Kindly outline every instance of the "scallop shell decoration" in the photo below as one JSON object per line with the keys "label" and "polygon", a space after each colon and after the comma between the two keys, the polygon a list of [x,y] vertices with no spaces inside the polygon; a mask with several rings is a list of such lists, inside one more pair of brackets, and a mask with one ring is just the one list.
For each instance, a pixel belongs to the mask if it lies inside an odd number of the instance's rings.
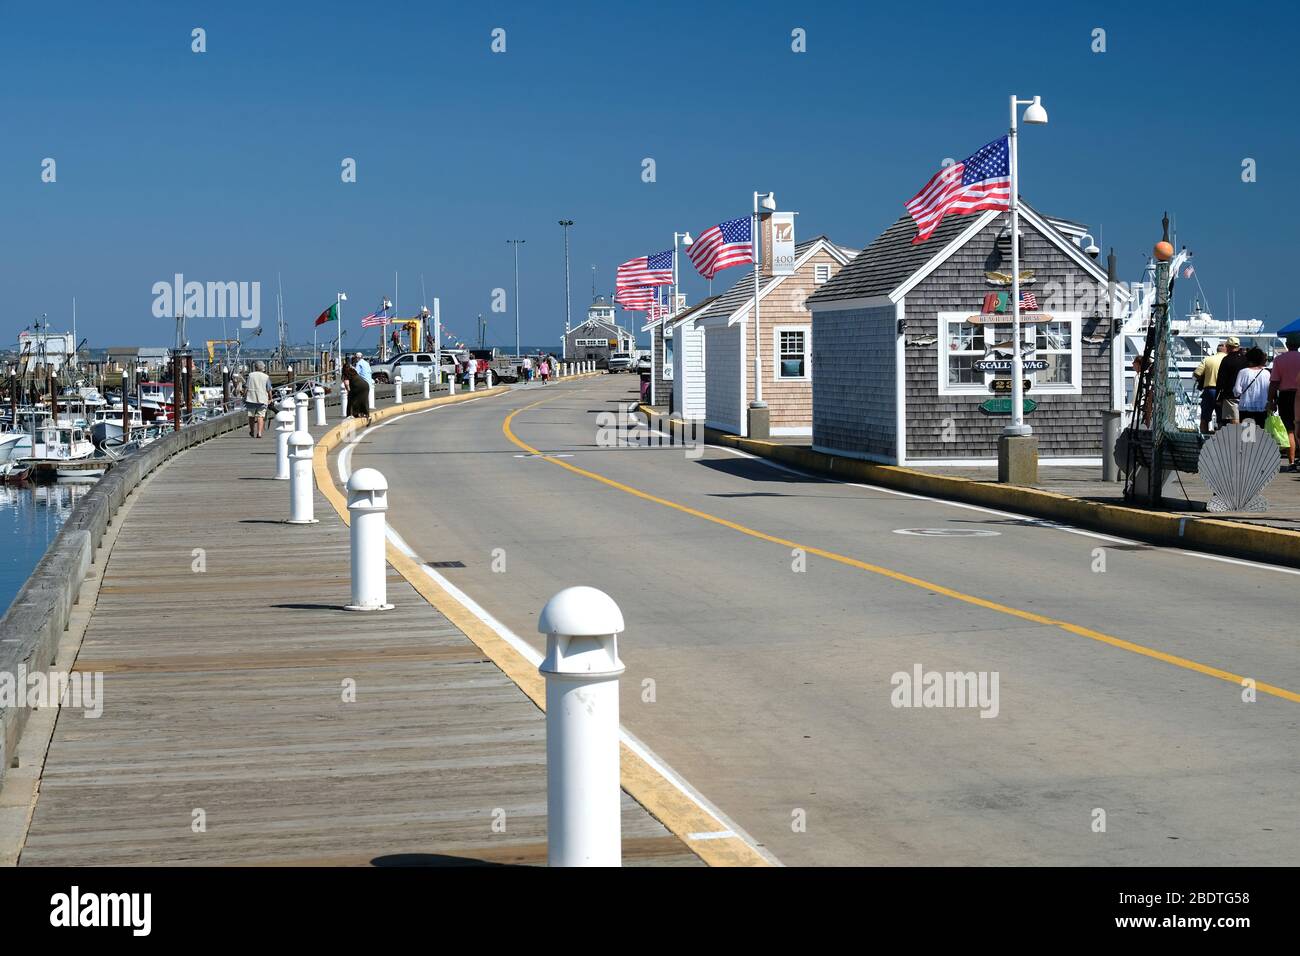
{"label": "scallop shell decoration", "polygon": [[1267,431],[1248,422],[1222,427],[1200,448],[1199,473],[1213,493],[1207,509],[1213,512],[1264,512],[1269,505],[1260,493],[1279,473],[1279,456],[1277,444]]}

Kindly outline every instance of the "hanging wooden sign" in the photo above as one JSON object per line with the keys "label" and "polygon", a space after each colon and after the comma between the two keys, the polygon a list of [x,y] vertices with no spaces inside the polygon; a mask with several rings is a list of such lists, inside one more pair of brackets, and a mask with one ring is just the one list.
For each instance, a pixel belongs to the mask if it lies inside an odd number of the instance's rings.
{"label": "hanging wooden sign", "polygon": [[[1013,379],[993,379],[988,383],[991,392],[998,393],[1008,393],[1012,391]],[[1022,382],[1022,387],[1024,391],[1029,391],[1033,385],[1030,379],[1024,379]]]}
{"label": "hanging wooden sign", "polygon": [[[976,371],[997,373],[998,372],[1012,372],[1014,363],[1012,359],[987,359],[974,362],[973,367]],[[1045,370],[1050,366],[1046,360],[1021,359],[1022,371],[1040,371]]]}
{"label": "hanging wooden sign", "polygon": [[[968,316],[965,320],[968,324],[979,325],[1011,325],[1014,317],[1009,313],[982,313]],[[1056,321],[1054,317],[1048,314],[1031,312],[1021,313],[1020,320],[1022,324],[1041,324]]]}
{"label": "hanging wooden sign", "polygon": [[[982,412],[992,415],[1010,415],[1012,406],[1012,399],[1008,397],[986,399],[980,406]],[[1036,409],[1037,404],[1033,399],[1023,398],[1023,411],[1026,415]]]}

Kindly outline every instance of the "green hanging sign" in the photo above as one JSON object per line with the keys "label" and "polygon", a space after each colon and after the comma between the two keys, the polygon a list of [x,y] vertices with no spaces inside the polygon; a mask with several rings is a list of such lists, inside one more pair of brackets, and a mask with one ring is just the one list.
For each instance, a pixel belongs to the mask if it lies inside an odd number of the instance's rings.
{"label": "green hanging sign", "polygon": [[[1008,397],[999,397],[986,400],[979,406],[982,412],[992,415],[1009,415],[1012,410],[1012,399]],[[1023,412],[1027,414],[1033,412],[1037,406],[1036,400],[1028,398],[1023,398]]]}

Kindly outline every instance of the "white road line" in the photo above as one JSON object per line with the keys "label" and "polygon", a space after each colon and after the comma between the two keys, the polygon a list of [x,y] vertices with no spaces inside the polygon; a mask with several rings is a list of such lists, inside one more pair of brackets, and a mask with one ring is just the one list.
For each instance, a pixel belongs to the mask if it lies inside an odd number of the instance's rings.
{"label": "white road line", "polygon": [[[626,728],[620,724],[620,734],[623,743],[705,813],[713,817],[724,828],[706,835],[689,834],[688,839],[704,838],[721,839],[723,834],[740,838],[772,865],[783,866],[775,856],[736,824]],[[391,525],[386,524],[386,536],[400,551],[417,562],[425,573],[471,613],[497,634],[534,666],[541,664],[543,655],[437,571],[426,564]],[[341,483],[346,486],[350,471],[351,454],[355,444],[370,432],[407,417],[454,406],[445,405],[394,416],[347,439],[347,445],[339,452],[337,466]],[[463,405],[480,399],[473,399],[458,404]]]}
{"label": "white road line", "polygon": [[1070,533],[1117,544],[1138,545],[1169,553],[1291,575],[1300,575],[1300,569],[1296,569],[1159,545],[1132,539],[1128,539],[1082,529],[1057,522],[961,502],[956,502],[864,483],[852,482],[807,472],[726,446],[709,444],[709,446],[787,473],[850,487],[855,487],[992,515],[1020,520],[1030,525]]}

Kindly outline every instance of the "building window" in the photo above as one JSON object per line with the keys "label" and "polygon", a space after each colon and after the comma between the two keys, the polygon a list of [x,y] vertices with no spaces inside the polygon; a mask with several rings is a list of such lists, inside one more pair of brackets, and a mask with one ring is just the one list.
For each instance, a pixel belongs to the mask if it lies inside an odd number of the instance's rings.
{"label": "building window", "polygon": [[1073,349],[1075,337],[1074,323],[1067,321],[1055,321],[1035,325],[1036,351],[1034,357],[1049,363],[1048,368],[1036,373],[1036,383],[1041,386],[1071,386],[1075,380],[1074,372],[1075,358]]}
{"label": "building window", "polygon": [[[966,312],[939,313],[938,370],[939,394],[968,394],[991,395],[990,381],[1010,377],[1007,371],[988,372],[975,369],[975,363],[988,359],[1013,359],[1012,324],[978,325],[970,323]],[[1031,394],[1082,394],[1082,362],[1080,333],[1081,313],[1071,313],[1054,313],[1050,322],[1022,324],[1022,352],[1024,359],[1047,362],[1047,369],[1025,372]]]}
{"label": "building window", "polygon": [[776,360],[776,380],[807,380],[810,376],[809,328],[803,326],[797,327],[778,327],[774,328]]}
{"label": "building window", "polygon": [[828,282],[831,277],[831,268],[830,264],[815,264],[814,280],[816,285],[820,285]]}
{"label": "building window", "polygon": [[974,364],[985,357],[983,327],[966,322],[964,317],[941,317],[941,335],[938,343],[939,355],[940,394],[967,392],[986,392],[985,374],[976,370]]}

